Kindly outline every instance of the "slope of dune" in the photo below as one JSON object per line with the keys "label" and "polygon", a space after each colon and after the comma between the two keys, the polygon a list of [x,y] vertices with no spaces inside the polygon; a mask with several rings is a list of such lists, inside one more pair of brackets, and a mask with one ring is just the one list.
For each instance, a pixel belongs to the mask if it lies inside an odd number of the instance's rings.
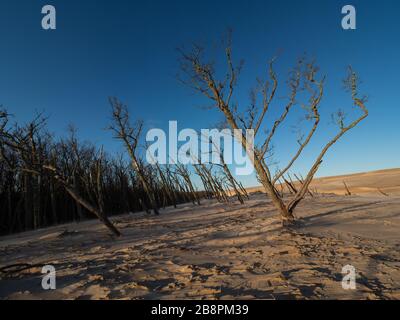
{"label": "slope of dune", "polygon": [[[385,194],[394,196],[395,195],[400,195],[400,168],[396,168],[392,169],[388,169],[344,175],[316,178],[313,181],[310,186],[311,190],[315,190],[320,193],[334,193],[340,195],[346,194],[345,183],[352,194],[363,195],[380,195]],[[262,191],[262,187],[257,186],[257,187],[248,188],[251,192]],[[296,185],[299,182],[294,181]],[[292,175],[293,180],[296,178]]]}
{"label": "slope of dune", "polygon": [[[319,194],[304,200],[296,212],[301,224],[294,229],[283,229],[273,206],[262,192],[253,193],[243,206],[233,201],[227,205],[203,199],[201,206],[183,205],[176,209],[168,208],[159,216],[150,216],[143,213],[114,217],[113,220],[124,236],[114,240],[97,221],[86,221],[79,224],[73,223],[0,238],[0,269],[15,264],[31,264],[19,271],[17,267],[5,269],[0,274],[0,298],[5,299],[255,299],[400,299],[400,197],[397,192],[400,169],[345,176],[345,180],[355,195],[349,196],[340,195],[342,177],[323,178],[315,181]],[[57,269],[57,290],[43,290],[41,286],[41,266],[50,264]],[[342,288],[342,268],[347,265],[353,265],[357,275],[355,291]],[[377,192],[364,192],[377,186],[388,192],[389,197]]]}
{"label": "slope of dune", "polygon": [[314,180],[311,186],[322,192],[331,192],[337,194],[345,194],[345,190],[343,182],[345,182],[351,193],[358,194],[371,194],[369,195],[379,194],[383,192],[389,195],[400,195],[400,168],[395,169],[391,169],[367,172],[354,174],[323,178],[318,178]]}

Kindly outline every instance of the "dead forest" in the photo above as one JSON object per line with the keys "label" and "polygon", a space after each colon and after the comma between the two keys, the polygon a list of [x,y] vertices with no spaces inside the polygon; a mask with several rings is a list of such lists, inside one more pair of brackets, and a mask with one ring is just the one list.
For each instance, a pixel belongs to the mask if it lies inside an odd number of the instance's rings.
{"label": "dead forest", "polygon": [[[200,163],[192,166],[177,164],[171,165],[147,164],[144,160],[143,121],[139,120],[140,108],[135,109],[136,114],[130,114],[127,106],[116,98],[109,98],[111,121],[109,131],[126,152],[119,154],[108,154],[102,147],[78,139],[76,129],[71,127],[65,137],[57,138],[46,129],[46,115],[40,113],[28,123],[20,124],[5,106],[0,111],[0,234],[14,233],[72,221],[94,218],[99,219],[114,235],[119,236],[121,232],[109,221],[108,216],[144,210],[150,214],[160,214],[160,208],[191,202],[200,205],[203,198],[214,198],[221,202],[236,201],[243,204],[249,196],[240,181],[233,175],[220,150],[221,160],[219,164]],[[252,160],[258,180],[281,216],[284,224],[292,224],[295,220],[294,210],[306,196],[313,196],[309,186],[329,149],[345,134],[360,123],[368,114],[365,98],[358,93],[358,76],[350,67],[344,83],[350,97],[349,101],[360,111],[360,117],[348,122],[343,113],[339,111],[333,115],[339,131],[322,147],[305,176],[295,175],[297,183],[292,182],[294,165],[316,133],[320,123],[320,108],[324,92],[325,76],[321,75],[314,61],[300,58],[290,72],[284,85],[289,93],[285,102],[280,106],[280,116],[268,125],[264,122],[281,83],[274,69],[277,58],[272,59],[266,67],[266,80],[257,79],[255,88],[251,92],[250,107],[238,106],[234,99],[238,77],[242,68],[241,62],[235,66],[230,38],[223,49],[227,70],[223,76],[215,70],[216,62],[208,60],[205,48],[194,46],[189,50],[180,50],[181,64],[181,82],[202,95],[224,116],[226,129],[253,129],[258,143],[252,151],[247,148],[246,136],[237,137]],[[282,127],[291,110],[302,107],[307,124],[305,133],[299,141],[297,150],[287,150],[293,156],[289,162],[273,172],[268,160],[271,152],[274,135]],[[194,184],[194,176],[198,176],[201,186]]]}
{"label": "dead forest", "polygon": [[[126,148],[126,154],[110,155],[101,148],[87,142],[79,141],[75,128],[71,127],[66,138],[57,139],[46,130],[46,119],[43,114],[39,114],[29,123],[21,125],[13,121],[12,115],[5,109],[1,109],[0,142],[1,159],[0,164],[0,206],[1,210],[0,223],[0,234],[14,233],[72,221],[79,221],[90,218],[97,218],[107,226],[114,235],[119,236],[119,232],[106,217],[119,214],[145,211],[150,214],[159,214],[159,209],[168,206],[176,206],[181,203],[190,202],[200,205],[202,198],[215,198],[221,201],[229,201],[230,191],[233,187],[239,200],[243,203],[243,197],[247,197],[246,191],[230,172],[227,166],[214,166],[207,164],[199,164],[193,173],[188,167],[178,164],[173,166],[156,164],[152,166],[145,163],[140,152],[143,122],[139,121],[131,124],[127,107],[114,97],[110,101],[113,122],[109,128],[114,136]],[[203,183],[203,191],[196,187],[193,181],[193,174],[198,175]]]}

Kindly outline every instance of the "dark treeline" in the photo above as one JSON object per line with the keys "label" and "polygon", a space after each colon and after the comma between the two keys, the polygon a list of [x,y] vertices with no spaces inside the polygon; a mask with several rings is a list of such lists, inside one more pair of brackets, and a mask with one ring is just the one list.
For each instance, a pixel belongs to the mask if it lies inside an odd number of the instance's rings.
{"label": "dark treeline", "polygon": [[56,138],[46,130],[46,119],[40,114],[27,124],[19,125],[5,109],[0,109],[0,234],[13,233],[73,221],[97,217],[118,236],[120,232],[108,221],[107,216],[130,212],[143,211],[158,213],[158,208],[185,202],[199,203],[203,194],[195,189],[186,170],[176,170],[167,166],[151,166],[144,164],[137,152],[137,144],[130,140],[139,139],[140,131],[136,131],[137,136],[133,136],[134,126],[128,128],[129,124],[127,109],[113,100],[113,128],[116,133],[115,137],[124,141],[129,156],[107,154],[103,149],[88,142],[79,141],[74,128],[70,128],[66,138]]}

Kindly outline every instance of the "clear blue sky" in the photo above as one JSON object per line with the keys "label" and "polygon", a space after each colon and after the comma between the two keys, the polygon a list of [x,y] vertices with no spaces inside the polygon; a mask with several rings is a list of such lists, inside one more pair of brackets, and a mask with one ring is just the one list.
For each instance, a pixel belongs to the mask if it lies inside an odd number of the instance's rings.
{"label": "clear blue sky", "polygon": [[[132,115],[142,118],[150,126],[166,128],[169,120],[177,120],[181,129],[188,127],[197,129],[210,127],[222,118],[217,110],[203,110],[198,107],[207,104],[203,98],[177,82],[176,75],[179,69],[177,47],[196,41],[206,44],[217,42],[228,27],[233,29],[234,59],[244,58],[245,63],[236,100],[243,106],[248,100],[248,93],[256,76],[264,76],[265,64],[276,52],[282,52],[276,66],[282,87],[288,70],[298,56],[306,52],[317,59],[323,73],[327,75],[326,95],[322,103],[323,117],[318,137],[309,147],[296,168],[302,173],[309,165],[322,143],[335,133],[335,127],[330,124],[330,113],[338,108],[351,109],[351,100],[342,90],[341,80],[345,74],[345,67],[350,64],[358,71],[363,81],[362,91],[369,95],[370,117],[358,127],[352,131],[329,152],[318,175],[330,175],[400,166],[400,110],[399,106],[400,76],[400,1],[337,1],[331,0],[299,1],[225,1],[176,1],[146,1],[2,0],[0,4],[0,38],[2,43],[0,53],[0,102],[21,121],[29,120],[36,110],[45,110],[49,117],[49,129],[57,135],[63,135],[68,124],[73,123],[79,130],[80,137],[103,145],[112,152],[121,149],[119,143],[111,138],[111,133],[104,130],[109,120],[108,96],[117,96],[129,105]],[[285,129],[276,136],[277,157],[284,164],[295,145],[294,137]],[[46,4],[53,4],[57,10],[57,31],[41,30],[41,7]],[[357,30],[346,31],[341,28],[341,7],[346,4],[353,4],[357,11]],[[273,108],[278,108],[283,104],[278,100]],[[245,184],[255,184],[252,179]]]}

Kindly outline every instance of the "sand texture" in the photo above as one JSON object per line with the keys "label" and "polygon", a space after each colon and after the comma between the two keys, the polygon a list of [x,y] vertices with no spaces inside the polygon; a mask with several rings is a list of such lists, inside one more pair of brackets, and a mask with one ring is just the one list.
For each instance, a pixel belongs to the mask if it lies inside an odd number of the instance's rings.
{"label": "sand texture", "polygon": [[[97,220],[68,224],[0,238],[0,268],[14,264],[29,264],[33,267],[18,271],[18,267],[0,273],[0,299],[400,299],[400,168],[353,175],[318,179],[312,185],[319,193],[305,199],[295,212],[300,222],[298,227],[291,229],[283,228],[276,211],[264,193],[254,191],[243,206],[238,203],[222,204],[212,200],[203,200],[201,206],[189,204],[163,210],[159,217],[142,213],[119,216],[112,219],[124,236],[114,240]],[[53,264],[57,271],[56,290],[43,290],[41,286],[41,265]],[[342,267],[349,264],[357,270],[356,290],[342,289]],[[350,188],[352,196],[344,196],[343,179]]]}

